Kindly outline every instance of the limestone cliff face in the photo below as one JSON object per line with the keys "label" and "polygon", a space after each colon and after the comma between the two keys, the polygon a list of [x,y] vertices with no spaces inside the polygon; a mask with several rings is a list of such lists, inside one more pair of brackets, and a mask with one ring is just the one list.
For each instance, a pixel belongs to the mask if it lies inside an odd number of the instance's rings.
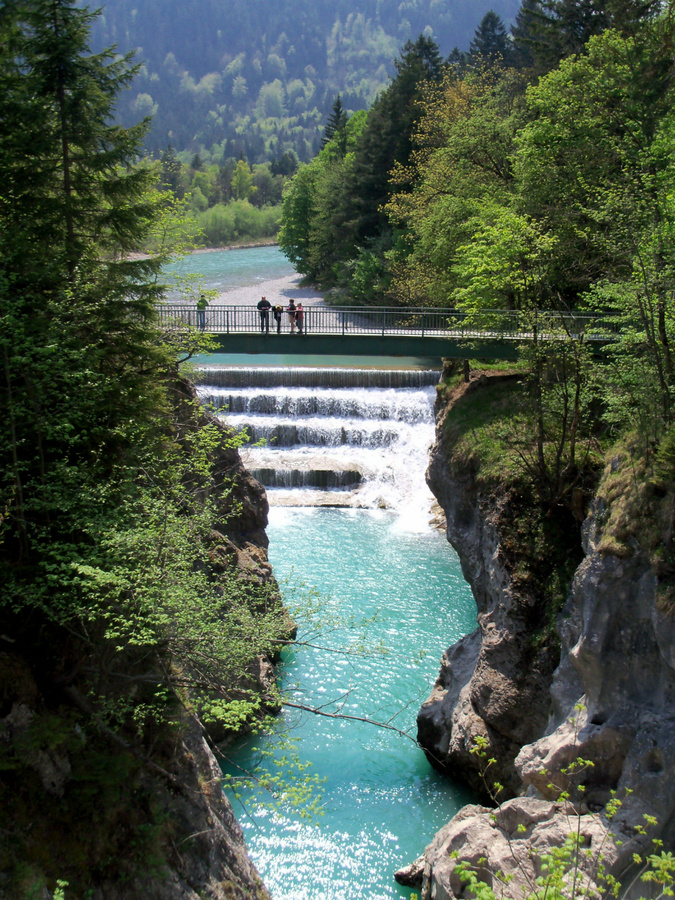
{"label": "limestone cliff face", "polygon": [[438,409],[437,442],[433,449],[427,479],[446,515],[448,540],[458,552],[464,576],[472,588],[477,608],[477,630],[444,653],[440,674],[432,693],[418,714],[418,737],[432,764],[465,781],[481,794],[487,793],[480,760],[472,752],[478,736],[486,741],[487,754],[498,761],[490,769],[490,781],[499,781],[510,795],[516,794],[521,783],[513,763],[521,747],[542,734],[548,719],[550,681],[559,658],[555,640],[536,638],[542,627],[542,611],[529,591],[513,583],[502,545],[501,524],[508,510],[509,499],[481,495],[472,472],[454,465],[445,435],[445,418],[458,403],[469,403],[473,394],[488,387],[483,377],[463,386]]}
{"label": "limestone cliff face", "polygon": [[[515,763],[523,782],[544,798],[554,795],[549,783],[567,788],[569,780],[561,771],[577,756],[594,762],[583,777],[587,806],[592,810],[604,811],[611,791],[618,791],[623,804],[612,825],[623,831],[638,823],[644,811],[657,818],[659,833],[672,844],[675,809],[675,621],[670,610],[663,609],[658,596],[658,578],[649,557],[635,539],[631,547],[613,551],[611,514],[606,500],[600,493],[582,530],[585,558],[577,570],[566,605],[557,623],[564,652],[551,686],[551,718],[545,736],[522,749]],[[547,780],[541,776],[543,767],[552,774]]]}
{"label": "limestone cliff face", "polygon": [[[503,804],[497,815],[482,807],[467,807],[438,833],[414,868],[426,899],[461,897],[462,889],[451,853],[458,850],[460,858],[478,864],[489,882],[496,870],[516,875],[508,896],[521,897],[540,873],[536,859],[577,827],[593,852],[601,847],[609,871],[624,881],[630,874],[633,852],[643,852],[652,838],[659,835],[672,850],[675,832],[675,617],[659,597],[659,579],[646,539],[650,531],[672,533],[672,504],[650,496],[644,482],[630,479],[631,460],[615,458],[607,467],[581,534],[584,556],[576,571],[565,604],[557,620],[561,659],[556,669],[542,664],[531,677],[516,673],[523,659],[513,639],[514,592],[499,561],[500,535],[490,503],[476,495],[470,475],[457,477],[438,443],[430,470],[430,482],[447,514],[449,539],[457,550],[477,600],[479,629],[446,652],[439,680],[420,713],[420,732],[429,748],[456,774],[475,782],[475,760],[467,755],[467,746],[474,734],[487,734],[499,767],[511,773],[510,788],[520,796]],[[520,711],[520,727],[502,727],[508,716],[493,717],[492,708]],[[647,813],[659,821],[646,838],[635,832]],[[617,813],[609,817],[607,804],[613,791],[622,801]],[[580,758],[591,762],[574,775],[569,774],[569,764]],[[559,802],[562,790],[568,791],[575,805]],[[589,868],[587,876],[591,884],[597,875]],[[501,670],[490,663],[497,657]],[[668,513],[659,521],[662,506]]]}

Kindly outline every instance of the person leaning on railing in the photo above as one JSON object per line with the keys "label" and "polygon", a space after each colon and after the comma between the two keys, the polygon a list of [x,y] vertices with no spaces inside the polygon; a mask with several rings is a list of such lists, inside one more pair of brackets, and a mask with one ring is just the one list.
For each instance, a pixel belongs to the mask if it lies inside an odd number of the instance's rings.
{"label": "person leaning on railing", "polygon": [[256,306],[259,311],[260,319],[260,331],[269,334],[269,314],[272,307],[270,303],[264,295]]}
{"label": "person leaning on railing", "polygon": [[291,333],[295,332],[296,319],[296,315],[297,309],[293,298],[291,298],[289,304],[287,308],[287,312],[289,320]]}

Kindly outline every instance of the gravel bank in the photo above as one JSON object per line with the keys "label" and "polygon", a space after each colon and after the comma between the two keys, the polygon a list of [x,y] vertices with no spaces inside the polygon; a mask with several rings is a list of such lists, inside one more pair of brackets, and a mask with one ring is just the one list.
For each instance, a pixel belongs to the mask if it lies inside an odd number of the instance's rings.
{"label": "gravel bank", "polygon": [[298,302],[302,302],[304,306],[325,306],[322,293],[312,288],[299,287],[301,275],[296,274],[259,283],[255,285],[238,288],[222,293],[213,301],[212,305],[251,305],[255,306],[262,296],[266,296],[272,305],[280,304],[286,306],[291,298]]}

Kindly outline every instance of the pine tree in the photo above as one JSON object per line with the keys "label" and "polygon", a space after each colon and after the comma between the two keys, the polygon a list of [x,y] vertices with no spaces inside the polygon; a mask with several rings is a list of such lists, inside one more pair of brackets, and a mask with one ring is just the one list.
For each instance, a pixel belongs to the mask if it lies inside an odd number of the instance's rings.
{"label": "pine tree", "polygon": [[543,10],[540,0],[522,0],[521,6],[511,27],[512,45],[513,49],[512,56],[513,64],[518,68],[532,69],[536,58],[543,58],[544,52],[540,45],[542,38],[542,30],[548,21]]}
{"label": "pine tree", "polygon": [[321,146],[322,150],[332,139],[336,141],[340,155],[344,156],[346,149],[346,126],[348,119],[347,114],[343,107],[340,94],[338,93],[333,104],[332,110],[327,122]]}
{"label": "pine tree", "polygon": [[153,321],[160,259],[130,259],[128,254],[140,249],[154,217],[154,205],[147,194],[156,177],[152,169],[135,165],[146,124],[125,130],[111,124],[117,92],[134,76],[130,58],[119,59],[112,51],[90,55],[87,42],[92,15],[69,0],[34,0],[6,5],[0,24],[0,120],[7,125],[0,132],[0,263],[0,354],[2,361],[1,410],[10,427],[0,438],[2,523],[4,541],[0,541],[0,564],[40,555],[34,538],[41,527],[72,529],[62,514],[65,494],[73,516],[78,494],[72,480],[92,476],[94,460],[99,474],[108,471],[131,440],[127,427],[131,407],[138,413],[156,401],[150,378],[159,361]]}
{"label": "pine tree", "polygon": [[356,146],[353,174],[346,192],[347,220],[356,244],[375,237],[388,228],[387,219],[381,208],[390,196],[389,175],[395,163],[405,166],[409,163],[413,149],[413,137],[421,100],[427,83],[439,81],[443,68],[437,45],[429,38],[421,34],[415,42],[408,41],[402,51],[400,59],[396,61],[396,75],[390,85],[378,98],[369,112],[367,122]]}
{"label": "pine tree", "polygon": [[453,70],[458,76],[462,76],[468,66],[469,62],[468,54],[455,46],[448,56],[446,61],[446,65]]}
{"label": "pine tree", "polygon": [[288,150],[273,160],[270,166],[271,175],[291,176],[297,171],[299,163],[296,155],[294,151]]}
{"label": "pine tree", "polygon": [[562,59],[581,52],[590,38],[601,33],[608,28],[614,28],[626,35],[635,35],[641,23],[659,13],[659,0],[523,0],[512,31],[514,43],[516,64],[533,69],[536,74],[544,74],[555,68]]}
{"label": "pine tree", "polygon": [[184,192],[183,186],[181,182],[182,166],[176,155],[174,148],[169,144],[166,149],[161,155],[161,187],[170,189],[176,197],[182,199]]}
{"label": "pine tree", "polygon": [[469,58],[474,66],[485,64],[492,66],[508,63],[510,55],[510,47],[503,21],[494,11],[490,10],[483,17],[476,30],[469,49]]}

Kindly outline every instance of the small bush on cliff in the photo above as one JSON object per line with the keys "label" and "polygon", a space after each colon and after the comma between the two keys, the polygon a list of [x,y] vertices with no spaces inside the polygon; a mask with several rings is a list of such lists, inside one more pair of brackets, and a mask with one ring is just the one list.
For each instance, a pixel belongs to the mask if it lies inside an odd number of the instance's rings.
{"label": "small bush on cliff", "polygon": [[[588,825],[587,786],[592,783],[594,764],[592,760],[578,757],[555,773],[550,773],[549,793],[556,798],[556,805],[570,829],[558,845],[550,846],[550,837],[534,835],[538,824],[536,815],[513,827],[519,816],[515,809],[502,810],[501,803],[491,816],[494,827],[506,837],[511,872],[496,870],[483,858],[469,862],[461,857],[461,851],[453,850],[450,855],[458,861],[454,871],[461,885],[461,894],[484,900],[495,900],[517,896],[522,900],[568,900],[640,897],[640,882],[648,886],[645,893],[652,900],[675,895],[675,855],[664,851],[661,839],[649,839],[649,831],[659,825],[652,815],[645,814],[643,823],[634,828],[635,850],[632,854],[630,871],[625,870],[619,879],[610,870],[612,852],[623,845],[626,839],[625,823],[612,834],[612,824],[623,805],[615,791],[611,791],[602,812],[602,818]],[[490,782],[489,771],[495,760],[488,758],[486,740],[478,738],[472,750],[479,760],[486,785],[497,806],[501,787]],[[583,706],[579,703],[571,720],[575,736]],[[546,822],[546,814],[542,810],[540,822]],[[507,821],[513,830],[506,832]],[[519,845],[525,841],[526,852]],[[548,845],[550,850],[539,849]]]}

